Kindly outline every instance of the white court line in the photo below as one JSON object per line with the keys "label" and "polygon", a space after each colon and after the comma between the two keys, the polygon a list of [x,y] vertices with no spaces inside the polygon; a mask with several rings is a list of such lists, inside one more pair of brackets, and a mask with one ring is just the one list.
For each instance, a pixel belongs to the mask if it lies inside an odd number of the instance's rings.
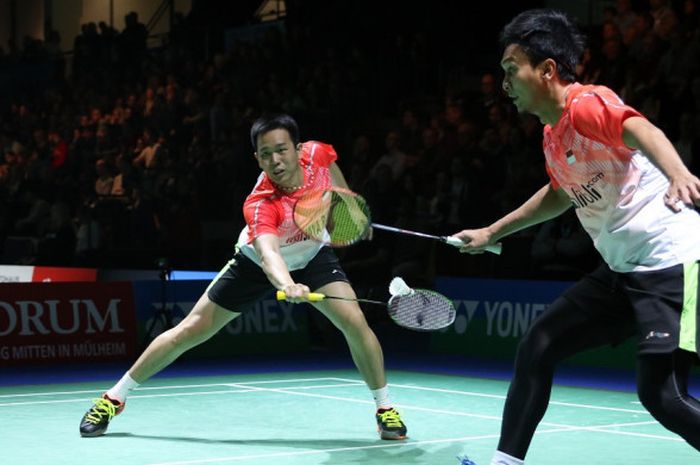
{"label": "white court line", "polygon": [[[273,392],[308,397],[320,398],[373,405],[373,401],[311,393],[293,391],[292,389],[329,388],[341,386],[338,384],[311,386],[304,386],[277,388],[268,388],[253,386],[251,384],[267,384],[282,383],[289,380],[266,380],[237,383],[223,383],[192,385],[197,387],[214,386],[224,386],[238,388],[240,390],[205,391],[186,393],[179,392],[175,393],[131,396],[130,399],[180,396],[193,396],[217,394],[237,394],[253,392]],[[546,432],[556,432],[582,430],[612,434],[650,438],[675,441],[681,441],[681,438],[611,430],[607,428],[630,426],[642,424],[652,424],[656,422],[643,422],[590,426],[577,426],[546,422],[541,421],[539,425],[557,428],[550,431],[537,431],[537,435]],[[458,416],[500,421],[501,416],[475,414],[450,410],[442,410],[403,404],[398,405],[404,409]],[[7,406],[45,404],[75,402],[83,402],[90,399],[65,399],[57,400],[9,403],[0,404],[0,407]],[[330,380],[347,382],[344,386],[364,386],[363,382],[355,380],[342,378],[316,378],[303,381]],[[402,387],[457,393],[464,393],[464,391],[454,391],[435,388],[426,388],[404,385],[396,385]],[[159,389],[159,387],[144,388],[144,390]],[[189,385],[183,385],[178,388],[185,388]]]}
{"label": "white court line", "polygon": [[[584,426],[578,426],[542,421],[538,425],[558,428],[564,431],[584,430],[598,432],[603,432],[611,434],[619,434],[670,440],[681,440],[667,436],[649,435],[642,433],[636,433],[612,431],[604,428],[631,426],[636,425],[640,422],[630,423],[624,423],[608,425]],[[283,393],[307,397],[321,398],[349,402],[368,404],[372,404],[373,401],[311,393],[297,392],[289,390],[294,388],[262,388],[250,386],[251,390]],[[416,406],[401,403],[396,405],[402,409],[407,410],[411,410],[450,415],[498,421],[502,420],[501,416],[497,416],[469,413],[450,410],[443,410]],[[238,387],[234,382],[231,386]],[[656,422],[648,422],[652,424]]]}
{"label": "white court line", "polygon": [[[370,404],[374,405],[374,401],[344,397],[302,392],[295,392],[291,390],[295,388],[261,388],[251,386],[250,389],[265,392],[274,392],[295,395],[299,396],[319,398],[349,402],[366,404]],[[397,404],[397,406],[403,409],[421,411],[444,414],[500,421],[502,417],[496,416],[468,413],[464,412],[457,412],[450,410],[442,410],[409,405],[407,404]],[[239,387],[234,383],[229,385],[233,387]]]}
{"label": "white court line", "polygon": [[[183,392],[160,394],[130,395],[129,400],[145,398],[170,397],[177,397],[207,395],[222,394],[234,394],[265,391],[275,391],[270,389],[249,387],[240,382],[234,387],[241,387],[241,390],[235,390],[201,391],[188,393]],[[92,401],[94,398],[78,398],[74,399],[58,399],[39,401],[9,402],[0,403],[0,407],[52,404],[83,402]],[[322,389],[342,386],[346,387],[351,386],[357,386],[359,383],[351,382],[353,383],[302,386],[282,388],[278,388],[276,392],[286,392],[285,389]],[[208,385],[197,385],[197,387],[214,386],[221,386],[232,387],[233,385],[229,383],[219,383]],[[102,394],[104,390],[98,391],[74,391],[74,393],[97,393]],[[145,388],[148,389],[159,389],[157,388]],[[68,394],[66,392],[61,394]],[[180,386],[181,388],[186,386]]]}
{"label": "white court line", "polygon": [[[180,393],[158,394],[147,395],[131,396],[127,399],[130,401],[134,399],[164,397],[194,396],[220,394],[235,394],[253,392],[257,392],[257,390],[251,389],[244,389],[235,391],[228,389],[229,390],[213,391],[204,391],[189,393]],[[95,398],[79,398],[75,399],[50,400],[42,401],[12,402],[0,403],[0,407],[30,405],[53,404],[83,402],[91,401]]]}
{"label": "white court line", "polygon": [[[485,394],[475,392],[454,390],[441,388],[436,388],[420,386],[389,383],[390,387],[404,388],[409,389],[462,395],[466,396],[481,397],[500,399],[506,399],[506,396],[502,395]],[[588,409],[603,410],[630,413],[638,413],[649,414],[646,410],[630,409],[611,407],[598,406],[587,404],[580,404],[556,401],[550,401],[549,404],[554,405]],[[348,382],[352,381],[351,379],[339,378],[333,378],[334,380]]]}
{"label": "white court line", "polygon": [[[326,385],[330,388],[335,387],[345,387],[355,385],[364,385],[364,381],[352,379],[333,377],[320,377],[318,378],[300,378],[237,382],[236,385],[243,386],[263,384],[292,383],[297,383],[313,381],[338,381],[344,384],[332,385]],[[507,398],[502,395],[487,394],[469,391],[465,391],[390,383],[389,386],[401,388],[446,393],[474,397],[480,397],[502,399]],[[603,410],[631,413],[649,414],[645,409],[628,409],[562,402],[558,401],[550,401],[550,405],[555,405],[579,408]],[[92,393],[102,394],[105,390],[83,390],[79,391],[61,391],[34,393],[10,394],[0,395],[1,398],[66,395]],[[138,387],[133,391],[163,390],[221,386],[230,386],[230,383],[210,383],[208,384],[200,384],[142,387]],[[61,401],[53,400],[35,403],[52,403],[71,402],[76,400]],[[11,405],[32,405],[28,403],[14,403],[0,404],[0,406]],[[219,393],[219,391],[202,392],[202,394],[208,394]],[[133,396],[131,397],[159,397],[159,395],[152,396]],[[196,395],[182,393],[176,395]],[[312,389],[312,387],[302,387],[306,389]],[[282,389],[295,389],[293,387]],[[633,400],[633,404],[639,404]],[[163,393],[163,397],[168,395]]]}
{"label": "white court line", "polygon": [[[162,397],[244,393],[254,391],[265,391],[276,392],[336,400],[369,404],[373,401],[318,394],[296,393],[289,390],[310,387],[289,387],[273,389],[253,386],[255,384],[275,384],[291,382],[329,381],[337,381],[344,386],[364,386],[364,382],[353,379],[333,377],[321,377],[319,378],[304,378],[249,381],[234,383],[218,383],[145,387],[139,387],[135,391],[161,390],[168,389],[183,389],[193,387],[217,387],[222,386],[239,388],[239,391],[224,390],[220,391],[209,391],[190,393],[179,392],[170,394],[132,395],[129,399]],[[464,391],[389,383],[389,386],[410,389],[455,394],[468,396],[504,398],[506,397]],[[471,414],[406,405],[401,404],[402,408],[409,408],[413,410],[472,417],[500,421],[500,417],[487,415]],[[9,406],[79,402],[85,402],[93,399],[74,399],[0,403],[0,407]],[[580,404],[566,404],[572,407],[619,411],[629,413],[648,413],[644,410],[620,409]],[[75,391],[76,393],[93,392],[100,393],[104,391]],[[332,385],[325,385],[330,388],[341,386],[339,383]],[[554,423],[541,423],[550,426],[562,426]],[[560,405],[565,405],[562,403],[553,401],[549,404]],[[44,396],[51,393],[37,393],[37,395]],[[30,392],[27,396],[32,396]]]}
{"label": "white court line", "polygon": [[[66,391],[39,392],[31,393],[6,394],[0,395],[0,398],[23,397],[42,396],[66,395],[92,393],[94,392],[103,393],[104,389],[100,390],[88,390]],[[238,382],[237,384],[243,385],[254,384],[265,384],[284,383],[288,382],[292,383],[314,381],[340,380],[340,378],[326,377],[318,378],[304,378],[284,379]],[[204,387],[223,386],[229,383],[209,383],[207,384],[199,384],[177,385],[163,386],[143,387],[141,386],[134,389],[135,391],[177,389],[200,387]],[[342,383],[364,384],[364,382],[356,380],[343,380]]]}

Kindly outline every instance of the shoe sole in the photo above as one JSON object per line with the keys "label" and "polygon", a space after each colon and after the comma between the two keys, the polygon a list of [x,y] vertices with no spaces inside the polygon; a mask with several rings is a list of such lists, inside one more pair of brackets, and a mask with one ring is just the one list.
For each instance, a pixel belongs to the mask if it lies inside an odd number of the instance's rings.
{"label": "shoe sole", "polygon": [[404,440],[408,438],[408,436],[406,435],[388,435],[382,434],[380,436],[382,440]]}
{"label": "shoe sole", "polygon": [[407,434],[402,435],[398,433],[394,432],[387,431],[383,431],[378,426],[377,431],[380,435],[380,438],[384,440],[403,440],[408,438]]}
{"label": "shoe sole", "polygon": [[96,432],[89,432],[85,433],[81,431],[80,433],[81,437],[98,437],[104,435],[106,431]]}

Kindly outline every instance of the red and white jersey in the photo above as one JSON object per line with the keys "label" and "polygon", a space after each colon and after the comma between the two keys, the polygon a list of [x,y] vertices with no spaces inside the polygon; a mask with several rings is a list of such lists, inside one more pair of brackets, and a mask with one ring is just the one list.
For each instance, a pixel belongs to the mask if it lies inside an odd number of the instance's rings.
{"label": "red and white jersey", "polygon": [[553,188],[563,188],[574,205],[579,219],[603,258],[614,271],[623,272],[656,270],[700,259],[700,241],[696,238],[700,227],[700,215],[693,209],[685,208],[679,213],[672,212],[664,203],[664,196],[669,186],[668,180],[642,152],[628,148],[622,140],[624,120],[633,116],[641,116],[636,110],[624,104],[612,90],[602,86],[574,84],[569,91],[564,112],[555,126],[545,126],[543,143],[547,169]]}
{"label": "red and white jersey", "polygon": [[304,175],[304,182],[302,187],[291,193],[280,190],[273,184],[265,173],[261,173],[253,190],[244,203],[243,212],[247,226],[241,231],[236,248],[260,266],[261,262],[252,243],[256,238],[263,234],[273,234],[279,237],[281,254],[290,271],[304,268],[308,263],[318,253],[322,246],[320,242],[308,238],[293,222],[293,208],[298,198],[309,189],[326,189],[332,185],[329,167],[338,158],[334,148],[330,145],[314,141],[302,143],[300,162]]}

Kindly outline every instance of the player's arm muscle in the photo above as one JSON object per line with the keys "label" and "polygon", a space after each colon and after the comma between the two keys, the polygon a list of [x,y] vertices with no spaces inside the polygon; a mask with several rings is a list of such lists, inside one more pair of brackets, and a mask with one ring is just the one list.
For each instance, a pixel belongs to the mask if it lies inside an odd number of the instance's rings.
{"label": "player's arm muscle", "polygon": [[295,284],[292,278],[281,254],[278,235],[270,234],[262,234],[256,238],[253,242],[254,247],[261,261],[261,266],[268,279],[277,289],[281,290],[290,285]]}
{"label": "player's arm muscle", "polygon": [[560,215],[571,207],[571,201],[565,192],[561,189],[555,189],[548,183],[539,190],[519,207],[491,225],[488,228],[494,241],[513,233],[526,228],[543,222]]}
{"label": "player's arm muscle", "polygon": [[687,169],[672,144],[662,131],[650,122],[644,118],[638,117],[629,117],[623,124],[623,140],[628,147],[641,150],[669,179],[673,179],[687,175]]}

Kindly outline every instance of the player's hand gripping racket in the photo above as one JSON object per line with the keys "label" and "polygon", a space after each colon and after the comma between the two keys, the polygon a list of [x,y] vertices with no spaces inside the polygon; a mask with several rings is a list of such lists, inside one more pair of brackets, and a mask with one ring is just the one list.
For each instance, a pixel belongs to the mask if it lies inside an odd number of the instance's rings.
{"label": "player's hand gripping racket", "polygon": [[[419,331],[431,331],[444,328],[454,323],[456,312],[454,306],[451,301],[444,296],[436,292],[423,289],[411,289],[402,278],[396,277],[390,282],[389,289],[391,296],[388,302],[367,299],[347,298],[316,293],[309,293],[307,301],[314,302],[330,299],[353,301],[387,306],[389,315],[395,323],[403,327]],[[277,291],[276,300],[286,300],[284,291]]]}
{"label": "player's hand gripping racket", "polygon": [[[309,237],[335,247],[343,247],[351,245],[365,238],[368,234],[370,228],[431,239],[440,241],[456,247],[463,247],[464,242],[453,236],[438,236],[384,225],[371,222],[371,216],[369,207],[363,197],[349,190],[335,187],[324,190],[313,190],[306,193],[296,202],[293,213],[295,224]],[[485,250],[495,254],[501,254],[501,243],[487,246]]]}

